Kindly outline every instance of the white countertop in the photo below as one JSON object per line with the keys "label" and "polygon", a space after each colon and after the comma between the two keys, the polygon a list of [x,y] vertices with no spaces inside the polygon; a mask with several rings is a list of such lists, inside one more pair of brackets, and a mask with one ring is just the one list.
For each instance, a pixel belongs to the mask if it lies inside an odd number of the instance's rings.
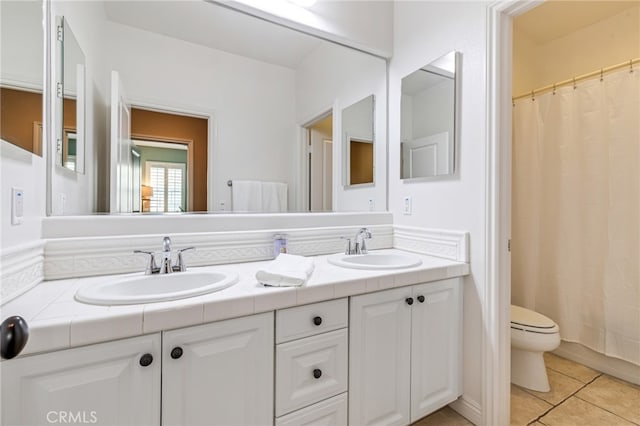
{"label": "white countertop", "polygon": [[[315,256],[315,269],[308,283],[301,287],[266,287],[258,283],[254,276],[257,270],[272,261],[220,265],[189,269],[207,271],[236,272],[239,276],[238,282],[229,288],[209,294],[167,302],[117,306],[96,306],[75,301],[74,296],[78,288],[100,281],[138,275],[142,276],[143,272],[133,274],[90,277],[43,282],[34,288],[0,308],[2,319],[12,315],[20,315],[27,321],[30,331],[28,343],[20,355],[56,350],[201,324],[215,321],[387,289],[466,275],[470,272],[468,264],[431,256],[409,253],[422,259],[422,264],[416,267],[398,270],[382,270],[378,271],[342,268],[326,262],[328,255]],[[406,253],[397,249],[385,249],[374,252]]]}

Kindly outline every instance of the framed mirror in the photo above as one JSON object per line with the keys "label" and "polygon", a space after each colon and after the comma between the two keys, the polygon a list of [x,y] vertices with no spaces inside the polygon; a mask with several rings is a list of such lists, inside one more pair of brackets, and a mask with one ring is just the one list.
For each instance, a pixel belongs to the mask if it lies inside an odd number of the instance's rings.
{"label": "framed mirror", "polygon": [[401,112],[401,179],[415,179],[430,178],[451,175],[455,172],[455,152],[457,132],[457,113],[459,92],[457,88],[459,77],[459,52],[452,51],[415,71],[402,79]]}
{"label": "framed mirror", "polygon": [[39,156],[43,156],[43,85],[44,55],[43,1],[2,1],[0,3],[0,39],[1,43],[0,54],[0,104],[1,108],[0,127],[0,139]]}
{"label": "framed mirror", "polygon": [[374,183],[374,151],[375,146],[374,135],[374,118],[375,98],[373,94],[355,103],[342,110],[342,126],[344,157],[344,186],[366,185]]}
{"label": "framed mirror", "polygon": [[68,19],[57,17],[57,35],[58,39],[57,46],[59,60],[56,105],[57,130],[56,135],[56,165],[78,173],[84,173],[85,169],[84,141],[85,135],[84,129],[85,123],[85,56],[72,30]]}

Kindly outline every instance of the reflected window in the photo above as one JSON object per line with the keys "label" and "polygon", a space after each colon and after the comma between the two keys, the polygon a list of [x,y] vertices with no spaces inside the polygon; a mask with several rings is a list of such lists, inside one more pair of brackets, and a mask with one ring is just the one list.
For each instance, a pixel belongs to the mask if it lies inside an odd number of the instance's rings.
{"label": "reflected window", "polygon": [[149,211],[154,212],[185,212],[185,181],[186,169],[185,164],[175,163],[146,162],[148,181],[148,185],[151,186],[153,195],[151,196],[149,206]]}

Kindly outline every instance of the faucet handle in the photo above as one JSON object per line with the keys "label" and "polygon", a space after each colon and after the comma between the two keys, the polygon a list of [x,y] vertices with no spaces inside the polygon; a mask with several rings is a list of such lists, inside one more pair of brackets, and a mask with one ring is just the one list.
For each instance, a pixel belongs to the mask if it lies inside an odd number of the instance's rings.
{"label": "faucet handle", "polygon": [[340,239],[342,239],[346,240],[346,243],[345,254],[348,255],[352,254],[351,243],[351,238],[345,237],[346,236],[341,236]]}
{"label": "faucet handle", "polygon": [[195,250],[195,247],[189,247],[178,250],[177,251],[177,264],[172,267],[173,271],[178,272],[182,272],[186,271],[186,266],[183,259],[182,253],[189,250]]}
{"label": "faucet handle", "polygon": [[145,275],[150,275],[159,271],[159,268],[156,263],[155,258],[155,253],[150,251],[138,250],[134,250],[133,253],[140,253],[149,255],[149,261],[145,270]]}

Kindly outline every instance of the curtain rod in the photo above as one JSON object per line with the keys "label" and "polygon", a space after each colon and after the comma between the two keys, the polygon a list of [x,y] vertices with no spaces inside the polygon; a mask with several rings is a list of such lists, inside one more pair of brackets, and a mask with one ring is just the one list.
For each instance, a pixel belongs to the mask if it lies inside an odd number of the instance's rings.
{"label": "curtain rod", "polygon": [[571,84],[575,85],[576,82],[600,75],[601,77],[606,73],[625,67],[629,67],[630,71],[640,72],[640,69],[634,70],[632,65],[640,63],[640,58],[634,59],[598,70],[556,83],[548,85],[514,97],[512,97],[512,101],[529,97],[533,97],[538,94],[559,88],[559,87]]}

